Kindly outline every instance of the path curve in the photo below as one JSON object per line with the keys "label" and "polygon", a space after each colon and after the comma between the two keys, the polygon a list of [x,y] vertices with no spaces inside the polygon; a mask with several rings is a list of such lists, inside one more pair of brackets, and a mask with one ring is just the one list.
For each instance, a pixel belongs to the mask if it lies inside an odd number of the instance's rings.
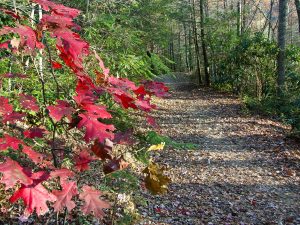
{"label": "path curve", "polygon": [[148,207],[139,207],[140,212],[146,219],[144,224],[212,224],[216,225],[225,224],[263,224],[267,225],[300,224],[300,158],[299,145],[292,140],[286,138],[287,127],[278,122],[256,116],[248,116],[243,113],[240,101],[235,97],[208,89],[194,89],[190,87],[184,87],[173,92],[171,97],[156,102],[161,109],[154,115],[161,126],[162,133],[180,142],[194,143],[200,146],[195,150],[180,150],[169,148],[160,153],[155,161],[170,168],[169,172],[173,182],[170,186],[168,194],[161,196],[149,196]]}

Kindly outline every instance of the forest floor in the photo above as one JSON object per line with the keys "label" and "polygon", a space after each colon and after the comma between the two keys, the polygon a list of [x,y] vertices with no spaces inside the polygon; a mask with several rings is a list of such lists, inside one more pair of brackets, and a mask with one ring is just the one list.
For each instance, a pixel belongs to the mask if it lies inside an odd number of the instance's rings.
{"label": "forest floor", "polygon": [[141,224],[208,224],[212,225],[231,224],[254,224],[265,225],[300,224],[300,145],[293,140],[285,137],[290,128],[279,122],[258,116],[246,114],[241,103],[236,97],[209,89],[186,88],[182,87],[172,91],[171,96],[165,99],[155,100],[160,109],[154,115],[161,127],[162,134],[180,142],[198,144],[197,148],[193,150],[182,150],[169,147],[158,153],[155,161],[168,167],[168,173],[172,180],[167,194],[159,196],[147,196],[149,206],[145,207],[140,206],[139,210],[146,220]]}

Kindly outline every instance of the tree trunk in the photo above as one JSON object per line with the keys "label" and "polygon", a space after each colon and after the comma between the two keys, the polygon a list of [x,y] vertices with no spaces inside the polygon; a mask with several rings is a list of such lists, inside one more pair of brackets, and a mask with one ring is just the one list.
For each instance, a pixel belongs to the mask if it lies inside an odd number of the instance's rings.
{"label": "tree trunk", "polygon": [[271,0],[270,3],[270,9],[268,19],[269,23],[268,32],[268,39],[270,39],[271,32],[272,28],[272,16],[273,12],[274,0]]}
{"label": "tree trunk", "polygon": [[239,36],[241,35],[241,31],[242,17],[242,11],[241,0],[239,0],[237,4],[237,35]]}
{"label": "tree trunk", "polygon": [[174,47],[174,43],[173,36],[170,44],[170,48],[171,58],[173,62],[173,70],[176,71],[176,65],[175,58]]}
{"label": "tree trunk", "polygon": [[184,39],[185,55],[185,59],[186,67],[187,71],[191,71],[190,70],[188,55],[188,45],[187,34],[187,30],[186,23],[183,23],[184,33]]}
{"label": "tree trunk", "polygon": [[263,88],[262,84],[262,80],[259,74],[259,71],[256,71],[256,96],[260,102],[262,99],[262,88]]}
{"label": "tree trunk", "polygon": [[279,0],[279,7],[278,28],[278,46],[279,52],[277,58],[277,92],[280,97],[283,93],[283,90],[285,82],[285,66],[286,38],[287,17],[287,6],[288,0]]}
{"label": "tree trunk", "polygon": [[190,71],[193,71],[194,67],[193,60],[193,53],[192,49],[193,41],[192,35],[193,31],[193,25],[189,24],[188,34],[189,36],[188,40],[189,42],[188,48],[189,54],[189,67]]}
{"label": "tree trunk", "polygon": [[89,13],[90,0],[86,0],[86,15],[89,17],[88,15]]}
{"label": "tree trunk", "polygon": [[202,46],[203,59],[204,63],[205,81],[205,85],[208,86],[210,86],[210,82],[209,67],[207,52],[207,47],[205,37],[205,32],[204,15],[204,0],[200,0],[200,34]]}
{"label": "tree trunk", "polygon": [[298,20],[298,27],[300,33],[300,0],[295,0],[295,4],[297,12]]}
{"label": "tree trunk", "polygon": [[177,47],[177,52],[176,50],[177,54],[177,58],[176,56],[177,60],[178,70],[180,73],[182,65],[181,49],[181,30],[179,29],[177,38],[177,42],[178,46]]}
{"label": "tree trunk", "polygon": [[196,19],[195,2],[195,0],[192,0],[192,10],[193,22],[194,38],[195,50],[196,58],[197,74],[199,82],[199,85],[202,84],[201,72],[200,67],[199,45],[198,40],[198,35]]}
{"label": "tree trunk", "polygon": [[246,7],[247,3],[246,0],[243,0],[242,9],[242,22],[241,33],[245,33],[244,32],[246,28],[246,24],[247,20],[246,15]]}

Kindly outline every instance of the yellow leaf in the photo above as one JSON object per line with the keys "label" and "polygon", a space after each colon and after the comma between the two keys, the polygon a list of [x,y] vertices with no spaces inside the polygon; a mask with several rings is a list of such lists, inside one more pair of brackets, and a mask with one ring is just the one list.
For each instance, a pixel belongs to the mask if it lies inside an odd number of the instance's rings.
{"label": "yellow leaf", "polygon": [[167,185],[172,181],[168,177],[164,175],[164,171],[165,169],[156,164],[152,163],[142,171],[148,175],[145,178],[145,185],[148,190],[154,194],[162,194],[168,191],[168,187]]}
{"label": "yellow leaf", "polygon": [[163,150],[165,145],[165,142],[160,143],[162,144],[154,145],[150,146],[148,150],[149,151]]}

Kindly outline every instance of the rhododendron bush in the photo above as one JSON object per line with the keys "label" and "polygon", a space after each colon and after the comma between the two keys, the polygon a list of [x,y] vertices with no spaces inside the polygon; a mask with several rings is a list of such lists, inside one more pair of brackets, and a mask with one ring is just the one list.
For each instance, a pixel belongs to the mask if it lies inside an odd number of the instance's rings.
{"label": "rhododendron bush", "polygon": [[[101,197],[101,192],[95,188],[97,179],[87,182],[81,178],[81,174],[90,169],[90,163],[100,160],[102,168],[106,174],[128,167],[129,163],[124,158],[122,154],[113,154],[113,148],[119,144],[132,146],[133,130],[118,126],[122,121],[122,113],[131,110],[139,110],[151,127],[156,125],[154,120],[148,113],[157,107],[151,103],[151,96],[164,97],[168,90],[162,83],[150,81],[142,81],[139,85],[125,78],[115,77],[104,64],[96,50],[91,50],[89,44],[80,38],[80,27],[73,21],[81,12],[47,0],[31,0],[32,4],[28,5],[31,15],[24,10],[0,4],[2,13],[9,15],[14,22],[14,26],[5,26],[0,29],[0,35],[3,41],[0,45],[1,50],[10,63],[10,70],[1,75],[1,92],[0,101],[1,129],[0,147],[1,155],[0,171],[2,177],[0,182],[5,185],[5,190],[12,194],[9,198],[10,203],[23,202],[25,217],[35,213],[39,216],[51,211],[58,212],[71,211],[76,207],[80,207],[83,214],[92,214],[99,219],[103,218],[105,209],[110,207],[110,203]],[[98,62],[95,64],[88,66],[88,62]],[[147,180],[151,176],[149,171]]]}

